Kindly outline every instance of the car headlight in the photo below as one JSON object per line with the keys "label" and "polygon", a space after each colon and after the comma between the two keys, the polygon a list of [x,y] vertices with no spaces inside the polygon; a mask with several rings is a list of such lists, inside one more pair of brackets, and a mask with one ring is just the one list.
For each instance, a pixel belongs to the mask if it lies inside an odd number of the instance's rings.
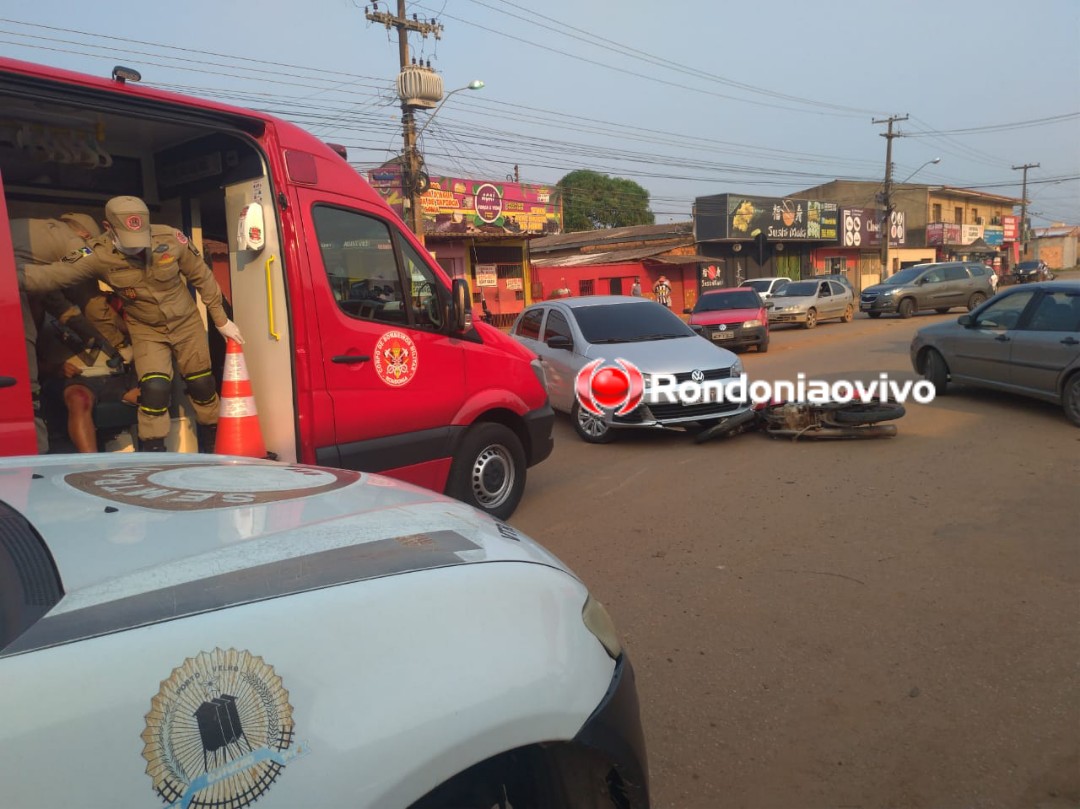
{"label": "car headlight", "polygon": [[622,652],[622,648],[614,622],[602,604],[590,595],[587,598],[582,610],[582,618],[586,627],[599,641],[612,659],[618,659]]}
{"label": "car headlight", "polygon": [[530,362],[530,365],[542,388],[547,392],[546,377],[542,365],[539,360],[535,359]]}
{"label": "car headlight", "polygon": [[753,328],[758,327],[762,325],[761,319],[753,319],[745,321],[742,325],[742,328]]}
{"label": "car headlight", "polygon": [[742,375],[744,370],[741,360],[737,358],[731,367],[730,374],[731,378],[736,378]]}
{"label": "car headlight", "polygon": [[896,293],[896,289],[886,289],[879,293],[882,297],[886,296],[890,296]]}

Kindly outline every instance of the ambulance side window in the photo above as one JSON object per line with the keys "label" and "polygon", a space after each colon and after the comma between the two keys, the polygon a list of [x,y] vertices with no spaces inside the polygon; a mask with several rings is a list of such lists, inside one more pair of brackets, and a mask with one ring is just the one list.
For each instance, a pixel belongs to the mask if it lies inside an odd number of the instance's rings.
{"label": "ambulance side window", "polygon": [[410,244],[401,239],[401,247],[405,270],[405,276],[409,285],[408,295],[414,318],[414,323],[418,328],[430,330],[440,330],[443,323],[443,310],[445,297],[441,283]]}
{"label": "ambulance side window", "polygon": [[406,301],[402,293],[402,284],[395,257],[391,233],[385,222],[356,212],[320,205],[313,208],[313,217],[323,263],[330,287],[339,308],[350,317],[405,325],[407,321]]}

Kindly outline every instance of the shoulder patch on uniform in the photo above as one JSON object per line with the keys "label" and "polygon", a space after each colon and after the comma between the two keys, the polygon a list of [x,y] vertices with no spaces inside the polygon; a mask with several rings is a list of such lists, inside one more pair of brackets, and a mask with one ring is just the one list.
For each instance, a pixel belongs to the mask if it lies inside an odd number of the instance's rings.
{"label": "shoulder patch on uniform", "polygon": [[69,263],[75,262],[87,256],[91,255],[93,251],[88,247],[82,247],[74,250],[64,257],[62,261]]}
{"label": "shoulder patch on uniform", "polygon": [[188,244],[188,239],[180,230],[176,230],[174,234],[177,241],[181,244]]}

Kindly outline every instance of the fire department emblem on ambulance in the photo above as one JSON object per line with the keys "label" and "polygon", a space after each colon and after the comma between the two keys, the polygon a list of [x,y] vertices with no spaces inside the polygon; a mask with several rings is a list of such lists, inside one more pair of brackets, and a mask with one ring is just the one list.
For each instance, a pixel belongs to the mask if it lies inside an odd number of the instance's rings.
{"label": "fire department emblem on ambulance", "polygon": [[143,755],[154,790],[170,808],[211,807],[218,809],[242,809],[255,801],[269,789],[290,761],[307,753],[306,745],[296,743],[288,692],[270,664],[245,650],[217,648],[186,660],[163,681],[146,717]]}
{"label": "fire department emblem on ambulance", "polygon": [[392,387],[400,387],[405,385],[415,377],[418,363],[418,354],[415,344],[407,334],[399,331],[388,331],[381,336],[374,349],[374,364],[377,375],[387,384]]}

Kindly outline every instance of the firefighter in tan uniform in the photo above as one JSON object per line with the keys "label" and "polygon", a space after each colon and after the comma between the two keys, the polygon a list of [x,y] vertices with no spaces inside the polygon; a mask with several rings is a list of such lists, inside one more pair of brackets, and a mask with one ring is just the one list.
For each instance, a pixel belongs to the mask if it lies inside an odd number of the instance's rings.
{"label": "firefighter in tan uniform", "polygon": [[221,292],[211,272],[184,234],[169,226],[150,224],[147,205],[136,197],[117,197],[106,203],[106,234],[51,265],[20,267],[23,287],[29,293],[50,291],[91,278],[106,282],[122,299],[129,328],[140,391],[139,422],[140,448],[147,451],[165,451],[164,440],[169,431],[173,360],[181,373],[199,425],[199,443],[201,451],[212,451],[218,415],[218,397],[212,372],[206,331],[187,284],[195,285],[215,326],[225,338],[243,342],[238,326],[225,316]]}
{"label": "firefighter in tan uniform", "polygon": [[[40,391],[36,343],[38,332],[43,324],[46,313],[74,332],[88,345],[95,342],[106,348],[118,347],[122,352],[128,339],[115,328],[112,312],[95,279],[64,290],[30,297],[20,295],[37,431],[39,453],[48,452],[47,430],[40,416]],[[12,219],[9,224],[17,264],[47,264],[59,261],[76,250],[84,248],[89,241],[102,233],[94,219],[86,214],[66,213],[55,219]]]}

